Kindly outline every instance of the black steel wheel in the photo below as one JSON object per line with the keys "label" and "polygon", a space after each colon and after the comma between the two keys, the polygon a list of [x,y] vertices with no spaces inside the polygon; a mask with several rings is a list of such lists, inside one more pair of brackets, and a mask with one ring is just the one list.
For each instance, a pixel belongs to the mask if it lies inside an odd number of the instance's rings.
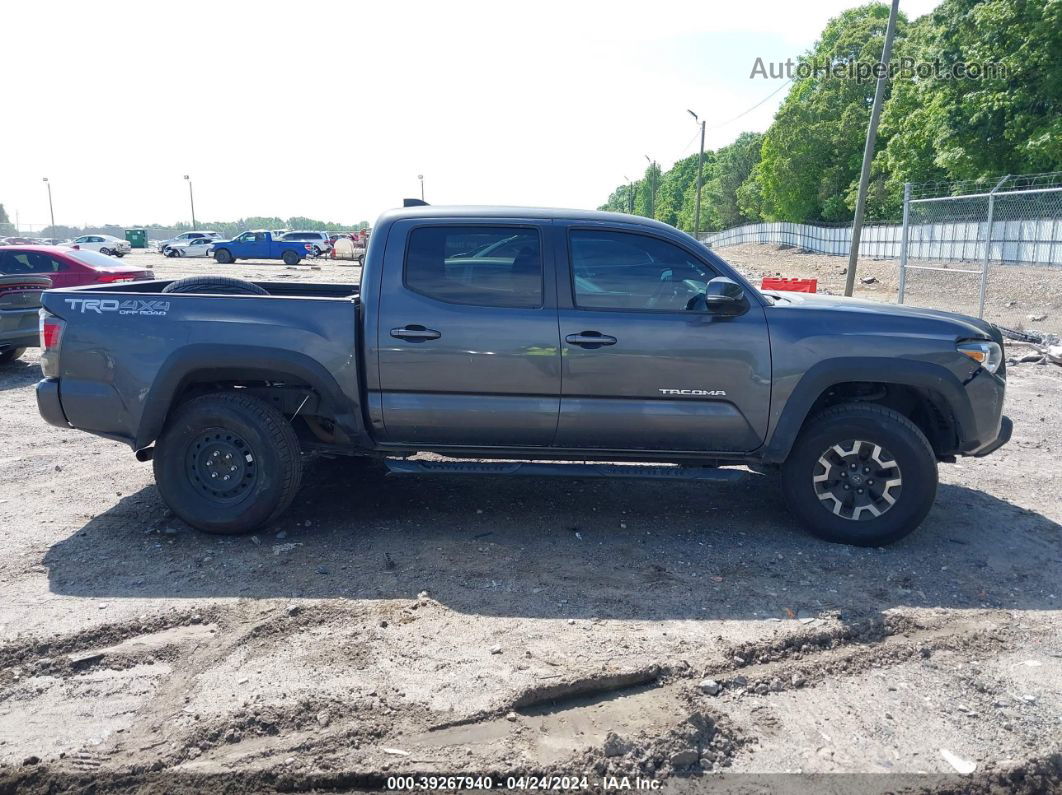
{"label": "black steel wheel", "polygon": [[181,404],[170,417],[156,446],[153,461],[156,484],[164,500],[173,512],[190,525],[211,533],[232,534],[250,531],[274,522],[290,504],[297,491],[301,477],[301,451],[297,436],[288,421],[277,408],[261,400],[234,392],[221,392],[198,397]]}

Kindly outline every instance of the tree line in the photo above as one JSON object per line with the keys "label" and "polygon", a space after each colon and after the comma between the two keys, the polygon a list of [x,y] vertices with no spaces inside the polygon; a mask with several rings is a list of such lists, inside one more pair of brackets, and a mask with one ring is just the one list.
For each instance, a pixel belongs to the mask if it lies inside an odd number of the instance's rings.
{"label": "tree line", "polygon": [[[124,239],[126,228],[144,228],[149,239],[166,240],[186,231],[216,231],[224,238],[234,237],[244,231],[261,229],[274,230],[308,230],[334,232],[346,232],[371,228],[367,219],[353,225],[298,216],[287,218],[254,216],[231,221],[198,222],[195,228],[190,223],[160,224],[149,224],[141,226],[126,226],[111,224],[80,226],[54,225],[45,227],[38,232],[33,233],[33,237],[71,239],[87,234],[107,234]],[[0,224],[8,219],[0,203]]]}
{"label": "tree line", "polygon": [[[947,182],[1062,170],[1062,0],[945,0],[936,10],[913,21],[900,14],[891,63],[896,72],[888,81],[867,199],[866,217],[869,222],[899,219],[904,182]],[[815,45],[802,56],[788,92],[766,133],[744,132],[731,144],[704,154],[701,233],[759,221],[842,223],[852,220],[865,136],[875,88],[874,77],[862,80],[822,73],[821,65],[875,64],[880,58],[890,8],[880,2],[849,9],[829,21]],[[652,217],[692,232],[698,156],[694,154],[675,163],[667,172],[652,164],[639,181],[617,187],[600,208]],[[977,78],[953,76],[958,65],[997,65]],[[934,67],[932,76],[899,66],[925,64]]]}

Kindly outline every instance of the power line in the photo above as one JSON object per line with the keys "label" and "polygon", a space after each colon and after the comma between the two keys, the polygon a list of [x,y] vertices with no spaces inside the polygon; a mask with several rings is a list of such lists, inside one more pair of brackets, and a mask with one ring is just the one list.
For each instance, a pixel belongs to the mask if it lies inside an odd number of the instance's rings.
{"label": "power line", "polygon": [[793,82],[793,78],[790,78],[756,104],[729,120],[725,122],[708,127],[708,129],[717,129],[728,125],[738,120],[754,110],[761,106],[789,84]]}

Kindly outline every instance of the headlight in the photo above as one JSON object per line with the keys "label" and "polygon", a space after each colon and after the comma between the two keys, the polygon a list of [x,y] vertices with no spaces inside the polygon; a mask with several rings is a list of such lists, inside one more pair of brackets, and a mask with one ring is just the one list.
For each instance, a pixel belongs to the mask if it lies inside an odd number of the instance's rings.
{"label": "headlight", "polygon": [[1001,347],[995,341],[982,340],[957,343],[957,350],[975,361],[991,373],[995,373],[1001,365],[1003,359]]}

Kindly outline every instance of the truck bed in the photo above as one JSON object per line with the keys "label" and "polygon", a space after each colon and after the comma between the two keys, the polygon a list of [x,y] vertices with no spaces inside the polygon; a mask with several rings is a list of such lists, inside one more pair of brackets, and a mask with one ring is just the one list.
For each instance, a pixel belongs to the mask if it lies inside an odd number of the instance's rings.
{"label": "truck bed", "polygon": [[269,296],[162,293],[168,279],[124,284],[119,290],[110,285],[52,290],[43,294],[42,304],[48,312],[66,321],[62,336],[58,378],[45,381],[38,393],[42,408],[49,406],[54,418],[85,431],[127,443],[134,449],[144,448],[157,438],[172,403],[190,388],[225,377],[308,385],[339,414],[337,421],[360,427],[353,414],[360,411],[359,380],[359,286],[350,284],[259,282]]}

